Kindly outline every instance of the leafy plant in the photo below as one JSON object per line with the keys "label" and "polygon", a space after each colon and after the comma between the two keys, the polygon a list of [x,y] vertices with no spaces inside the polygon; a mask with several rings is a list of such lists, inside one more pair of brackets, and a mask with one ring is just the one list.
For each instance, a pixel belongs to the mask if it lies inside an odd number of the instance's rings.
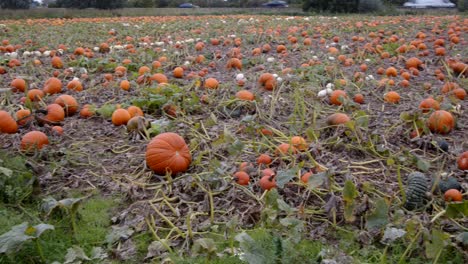
{"label": "leafy plant", "polygon": [[36,179],[30,169],[26,167],[25,159],[19,156],[12,156],[2,152],[0,152],[0,201],[10,204],[18,204],[27,199],[33,192],[36,181]]}

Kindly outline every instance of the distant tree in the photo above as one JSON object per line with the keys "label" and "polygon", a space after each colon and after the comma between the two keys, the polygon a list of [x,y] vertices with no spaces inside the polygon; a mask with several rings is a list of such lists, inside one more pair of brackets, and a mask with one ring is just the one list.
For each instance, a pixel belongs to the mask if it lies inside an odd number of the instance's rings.
{"label": "distant tree", "polygon": [[[92,7],[94,7],[100,9],[110,9],[123,8],[126,2],[126,0],[96,0],[93,2],[95,2]],[[152,1],[150,0],[149,0],[150,2]]]}
{"label": "distant tree", "polygon": [[32,0],[0,0],[0,8],[5,9],[29,9],[30,5],[32,4]]}
{"label": "distant tree", "polygon": [[162,8],[170,6],[169,5],[169,1],[171,0],[155,0],[154,3],[154,7],[157,7]]}

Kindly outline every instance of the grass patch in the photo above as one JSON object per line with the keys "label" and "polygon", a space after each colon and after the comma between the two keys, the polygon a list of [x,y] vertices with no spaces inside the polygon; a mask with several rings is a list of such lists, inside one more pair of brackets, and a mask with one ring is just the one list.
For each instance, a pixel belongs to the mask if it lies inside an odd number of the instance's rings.
{"label": "grass patch", "polygon": [[[78,211],[77,227],[76,241],[73,237],[68,215],[63,215],[60,218],[56,217],[50,219],[47,223],[54,226],[55,230],[45,232],[40,238],[39,242],[46,258],[47,263],[51,263],[55,261],[63,262],[67,249],[75,245],[79,246],[84,249],[85,253],[89,254],[92,248],[103,245],[106,237],[110,230],[111,220],[110,209],[115,207],[116,203],[113,199],[97,196],[83,202]],[[38,224],[40,215],[40,204],[33,204],[26,208],[22,212],[10,207],[0,204],[0,233],[2,234],[8,231],[14,226],[26,221],[30,223]],[[0,255],[0,263],[40,263],[39,255],[34,242],[27,242],[19,251],[8,256]],[[33,219],[37,217],[37,221]]]}

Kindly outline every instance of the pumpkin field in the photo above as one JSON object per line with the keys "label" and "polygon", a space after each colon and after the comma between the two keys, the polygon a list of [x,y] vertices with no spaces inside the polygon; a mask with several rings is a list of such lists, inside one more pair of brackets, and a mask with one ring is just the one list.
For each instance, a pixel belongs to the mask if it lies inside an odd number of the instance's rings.
{"label": "pumpkin field", "polygon": [[192,16],[0,20],[0,263],[406,263],[468,263],[468,18],[461,16],[280,16],[248,15],[214,16]]}

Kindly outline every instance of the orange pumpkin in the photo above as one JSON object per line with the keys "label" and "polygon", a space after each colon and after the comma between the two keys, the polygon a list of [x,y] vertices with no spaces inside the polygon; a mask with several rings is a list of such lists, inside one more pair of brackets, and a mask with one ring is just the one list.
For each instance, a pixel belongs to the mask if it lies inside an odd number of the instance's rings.
{"label": "orange pumpkin", "polygon": [[15,92],[17,91],[24,92],[26,88],[26,84],[25,80],[20,78],[16,78],[11,82],[10,86],[13,87],[13,91]]}
{"label": "orange pumpkin", "polygon": [[93,116],[95,112],[94,111],[94,107],[88,104],[87,104],[85,105],[84,105],[80,112],[80,116],[83,118],[88,118]]}
{"label": "orange pumpkin", "polygon": [[346,92],[342,90],[335,90],[330,94],[330,98],[329,99],[331,104],[336,105],[342,105],[345,99],[346,98],[347,98]]}
{"label": "orange pumpkin", "polygon": [[60,57],[56,56],[54,56],[51,61],[52,66],[55,68],[59,69],[63,68],[63,63]]}
{"label": "orange pumpkin", "polygon": [[400,96],[397,92],[393,91],[391,91],[387,93],[384,96],[384,100],[387,102],[395,104],[399,102],[400,98]]}
{"label": "orange pumpkin", "polygon": [[429,129],[434,133],[446,134],[450,132],[454,127],[455,126],[455,122],[454,118],[451,113],[444,110],[438,110],[434,112],[433,112],[427,121]]}
{"label": "orange pumpkin", "polygon": [[127,80],[122,80],[120,83],[120,88],[123,90],[128,91],[130,88],[130,82]]}
{"label": "orange pumpkin", "polygon": [[74,97],[69,95],[63,94],[56,98],[54,102],[57,104],[58,104],[63,107],[65,112],[66,116],[70,116],[74,114],[78,111],[79,107],[79,105],[75,98]]}
{"label": "orange pumpkin", "polygon": [[18,130],[18,126],[16,122],[8,112],[1,110],[0,111],[0,133],[7,133],[12,134],[17,132]]}
{"label": "orange pumpkin", "polygon": [[83,89],[82,83],[78,80],[74,80],[70,81],[67,85],[67,89],[72,90],[78,91],[82,91]]}
{"label": "orange pumpkin", "polygon": [[184,69],[181,67],[176,67],[173,71],[173,76],[176,78],[183,78],[184,73]]}
{"label": "orange pumpkin", "polygon": [[167,173],[174,175],[178,173],[186,171],[191,163],[192,157],[189,149],[183,138],[180,135],[170,132],[160,134],[150,141],[147,147],[146,154],[146,162],[149,168],[159,175],[164,175]]}
{"label": "orange pumpkin", "polygon": [[255,99],[255,95],[251,92],[247,90],[241,90],[236,93],[236,97],[241,100],[252,101]]}
{"label": "orange pumpkin", "polygon": [[444,193],[444,197],[445,201],[449,202],[453,201],[454,203],[455,201],[458,202],[462,201],[463,199],[461,192],[456,189],[449,189]]}
{"label": "orange pumpkin", "polygon": [[46,120],[52,122],[60,122],[64,120],[65,116],[65,112],[61,105],[55,103],[47,106],[47,114],[45,117]]}
{"label": "orange pumpkin", "polygon": [[344,124],[349,121],[350,121],[350,119],[346,114],[342,113],[335,113],[331,115],[327,118],[327,124],[332,126],[336,126],[339,125]]}
{"label": "orange pumpkin", "polygon": [[234,174],[234,180],[240,185],[248,185],[248,184],[250,180],[250,176],[244,171],[239,171]]}
{"label": "orange pumpkin", "polygon": [[129,112],[125,109],[123,109],[119,108],[114,111],[112,115],[112,123],[117,126],[124,125],[126,125],[129,120],[130,120],[131,116]]}
{"label": "orange pumpkin", "polygon": [[205,80],[205,85],[203,85],[207,88],[212,89],[217,89],[219,85],[219,82],[214,78],[209,78]]}
{"label": "orange pumpkin", "polygon": [[127,110],[131,117],[140,116],[144,116],[144,114],[140,107],[134,106],[129,106],[127,109]]}
{"label": "orange pumpkin", "polygon": [[45,82],[43,90],[45,94],[51,94],[60,93],[62,89],[62,81],[54,77],[52,77]]}
{"label": "orange pumpkin", "polygon": [[465,152],[461,154],[457,160],[457,164],[459,169],[462,170],[468,170],[468,151],[465,151]]}
{"label": "orange pumpkin", "polygon": [[293,136],[290,141],[291,145],[292,145],[297,149],[300,151],[304,151],[307,150],[308,146],[307,142],[306,141],[303,137],[299,136]]}
{"label": "orange pumpkin", "polygon": [[269,155],[265,154],[261,154],[257,159],[257,164],[261,164],[268,165],[272,162],[272,158]]}
{"label": "orange pumpkin", "polygon": [[22,137],[21,144],[21,150],[27,152],[38,150],[42,149],[45,145],[49,144],[49,141],[47,135],[46,136],[43,132],[37,131],[31,131],[26,134]]}
{"label": "orange pumpkin", "polygon": [[430,97],[421,101],[420,106],[419,104],[419,109],[421,109],[423,113],[424,112],[429,112],[430,109],[438,110],[440,109],[440,105],[439,102],[434,99]]}
{"label": "orange pumpkin", "polygon": [[25,125],[31,121],[32,121],[33,117],[31,114],[31,111],[28,109],[21,109],[16,112],[16,117],[17,123],[21,126]]}
{"label": "orange pumpkin", "polygon": [[32,89],[28,91],[27,97],[32,101],[40,101],[44,96],[44,92],[42,90],[36,89]]}

